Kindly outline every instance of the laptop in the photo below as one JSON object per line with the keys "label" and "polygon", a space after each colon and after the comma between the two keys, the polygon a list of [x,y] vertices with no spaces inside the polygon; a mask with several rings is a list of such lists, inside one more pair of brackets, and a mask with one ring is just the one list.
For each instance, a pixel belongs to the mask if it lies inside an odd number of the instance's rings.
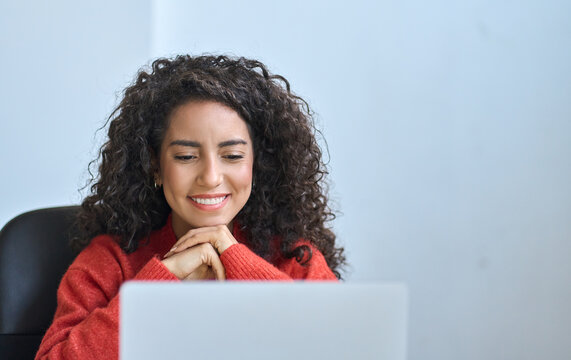
{"label": "laptop", "polygon": [[331,359],[405,360],[406,354],[407,293],[404,284],[392,283],[250,282],[126,282],[120,290],[120,360],[173,359]]}

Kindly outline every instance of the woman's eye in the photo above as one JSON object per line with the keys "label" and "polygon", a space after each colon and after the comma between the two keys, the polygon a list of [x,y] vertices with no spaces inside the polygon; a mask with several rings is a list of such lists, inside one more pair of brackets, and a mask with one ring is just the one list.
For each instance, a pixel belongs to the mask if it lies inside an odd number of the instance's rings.
{"label": "woman's eye", "polygon": [[194,155],[176,155],[174,158],[177,160],[186,161],[191,160],[197,157],[193,156]]}
{"label": "woman's eye", "polygon": [[224,157],[229,160],[238,160],[244,158],[244,157],[245,156],[236,154],[232,154],[230,155],[225,155]]}

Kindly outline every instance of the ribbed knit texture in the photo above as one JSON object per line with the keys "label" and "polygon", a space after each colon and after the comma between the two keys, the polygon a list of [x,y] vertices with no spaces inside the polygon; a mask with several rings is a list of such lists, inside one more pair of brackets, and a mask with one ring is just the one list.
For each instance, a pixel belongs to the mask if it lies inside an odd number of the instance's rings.
{"label": "ribbed knit texture", "polygon": [[[42,341],[35,359],[118,359],[119,289],[122,283],[130,279],[156,281],[180,281],[159,261],[177,240],[172,229],[170,216],[167,225],[151,234],[148,244],[141,247],[132,254],[125,254],[111,236],[103,235],[94,238],[88,247],[81,252],[64,275],[57,293],[58,305],[53,322]],[[246,246],[243,234],[234,226],[234,236],[239,243],[228,248],[220,257],[226,271],[227,280],[265,280],[284,281],[296,279],[336,281],[336,277],[327,266],[322,254],[307,242],[302,240],[298,243],[311,246],[313,255],[310,262],[302,266],[293,259],[278,258],[271,264],[254,253]]]}

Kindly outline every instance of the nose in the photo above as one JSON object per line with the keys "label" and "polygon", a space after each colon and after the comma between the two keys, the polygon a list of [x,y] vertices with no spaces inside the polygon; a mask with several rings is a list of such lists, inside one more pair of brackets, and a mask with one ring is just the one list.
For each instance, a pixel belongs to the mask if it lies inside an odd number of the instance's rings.
{"label": "nose", "polygon": [[197,178],[197,183],[202,186],[208,188],[214,188],[221,184],[223,176],[221,171],[219,165],[214,157],[210,158],[204,158],[202,165]]}

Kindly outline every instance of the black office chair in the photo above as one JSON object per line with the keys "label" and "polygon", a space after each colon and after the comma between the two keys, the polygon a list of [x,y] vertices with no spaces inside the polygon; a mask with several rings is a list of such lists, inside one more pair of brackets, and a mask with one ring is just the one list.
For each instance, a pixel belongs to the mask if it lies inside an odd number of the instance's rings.
{"label": "black office chair", "polygon": [[42,209],[28,212],[17,216],[5,225],[0,232],[0,359],[33,359],[43,336],[53,319],[56,307],[56,291],[62,276],[75,257],[68,243],[72,235],[71,231],[79,206],[69,206]]}

